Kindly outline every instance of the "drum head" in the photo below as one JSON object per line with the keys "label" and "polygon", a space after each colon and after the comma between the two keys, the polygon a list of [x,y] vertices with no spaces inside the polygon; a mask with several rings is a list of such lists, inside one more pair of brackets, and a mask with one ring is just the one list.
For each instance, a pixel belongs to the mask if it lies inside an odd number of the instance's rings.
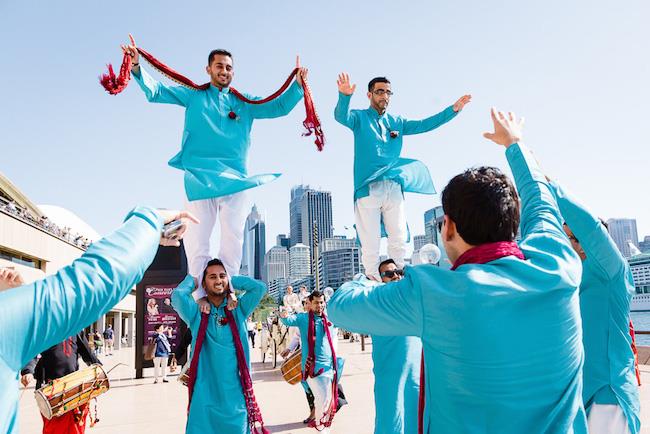
{"label": "drum head", "polygon": [[39,410],[44,417],[49,420],[52,418],[52,409],[49,402],[41,390],[37,390],[35,393],[35,399],[37,403]]}

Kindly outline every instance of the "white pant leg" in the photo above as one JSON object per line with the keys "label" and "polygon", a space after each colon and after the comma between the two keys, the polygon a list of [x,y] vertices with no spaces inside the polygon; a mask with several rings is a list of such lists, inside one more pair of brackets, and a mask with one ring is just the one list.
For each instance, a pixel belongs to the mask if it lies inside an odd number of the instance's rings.
{"label": "white pant leg", "polygon": [[374,183],[370,185],[370,195],[356,200],[355,205],[355,221],[357,233],[361,244],[361,261],[365,269],[366,275],[372,276],[380,280],[378,269],[379,261],[379,253],[381,237],[381,204],[380,199],[377,195],[380,189]]}
{"label": "white pant leg", "polygon": [[160,361],[162,372],[162,379],[165,380],[166,380],[166,370],[168,362],[168,356],[166,357],[160,357],[161,360]]}
{"label": "white pant leg", "polygon": [[218,256],[224,264],[227,272],[230,276],[239,275],[242,258],[242,251],[245,225],[247,216],[249,210],[247,192],[243,191],[221,198],[219,205],[220,233],[220,247]]}
{"label": "white pant leg", "polygon": [[[307,382],[314,396],[315,414],[315,420],[318,427],[321,420],[332,399],[332,378],[320,376],[313,378],[308,378]],[[329,428],[325,428],[320,432],[329,433]]]}
{"label": "white pant leg", "polygon": [[200,281],[204,270],[207,263],[212,257],[210,253],[210,238],[216,221],[217,213],[217,203],[218,199],[205,199],[207,200],[186,201],[185,206],[186,210],[190,212],[200,220],[199,224],[188,223],[188,228],[184,236],[184,245],[189,267],[189,273]]}
{"label": "white pant leg", "polygon": [[154,380],[157,382],[160,375],[160,371],[161,363],[163,358],[161,357],[154,357],[153,361],[154,367]]}
{"label": "white pant leg", "polygon": [[388,257],[394,260],[399,269],[404,267],[404,259],[406,254],[407,236],[408,235],[407,228],[404,199],[401,187],[398,183],[391,181],[386,186],[387,190],[385,199],[382,205],[382,212],[384,225],[388,236],[387,245],[387,249]]}
{"label": "white pant leg", "polygon": [[592,404],[588,417],[588,430],[590,434],[630,434],[627,420],[620,406],[614,405]]}

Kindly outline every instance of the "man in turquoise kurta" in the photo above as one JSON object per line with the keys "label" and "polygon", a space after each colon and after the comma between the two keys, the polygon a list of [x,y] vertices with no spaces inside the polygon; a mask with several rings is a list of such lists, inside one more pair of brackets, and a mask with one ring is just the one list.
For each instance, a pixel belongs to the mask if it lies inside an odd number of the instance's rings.
{"label": "man in turquoise kurta", "polygon": [[139,282],[155,256],[161,237],[162,225],[182,215],[169,211],[158,211],[144,207],[137,207],[128,214],[122,227],[99,241],[94,242],[82,256],[53,275],[33,283],[16,287],[0,292],[0,429],[0,433],[18,433],[17,418],[18,396],[18,376],[20,369],[39,353],[73,335],[107,312],[131,291],[134,285]]}
{"label": "man in turquoise kurta", "polygon": [[582,260],[583,271],[580,287],[580,309],[583,327],[583,340],[585,359],[583,371],[583,402],[588,415],[589,434],[613,434],[638,433],[640,429],[640,403],[629,326],[630,301],[635,291],[630,266],[619,251],[604,225],[557,183],[551,182],[562,216],[565,220],[565,229],[574,248]]}
{"label": "man in turquoise kurta", "polygon": [[403,136],[423,133],[435,129],[453,119],[471,99],[471,95],[466,95],[440,113],[422,120],[412,120],[390,114],[386,112],[392,93],[390,82],[384,77],[377,77],[370,81],[367,95],[371,106],[364,110],[350,110],[349,105],[356,86],[351,84],[348,74],[342,73],[338,79],[339,96],[334,115],[336,120],[354,132],[354,182],[355,224],[361,247],[361,259],[367,274],[380,282],[378,273],[380,238],[384,228],[387,238],[388,257],[393,258],[399,267],[403,267],[408,236],[403,197],[404,192],[434,194],[435,190],[427,167],[418,160],[400,158]]}
{"label": "man in turquoise kurta", "polygon": [[[210,261],[205,271],[203,281],[211,307],[210,316],[204,341],[199,356],[197,376],[186,427],[186,433],[249,434],[248,414],[240,379],[234,339],[230,326],[223,320],[226,318],[227,298],[224,294],[232,288],[246,292],[239,297],[237,308],[232,309],[232,313],[237,325],[239,338],[243,345],[246,361],[250,369],[250,361],[246,321],[262,298],[266,291],[266,286],[260,281],[243,276],[232,276],[229,283],[227,274],[221,262],[217,264]],[[198,304],[193,300],[192,293],[196,286],[195,279],[189,274],[172,293],[172,305],[192,331],[192,351],[194,352],[201,322],[201,314]]]}
{"label": "man in turquoise kurta", "polygon": [[[420,338],[413,336],[388,336],[372,335],[372,355],[374,380],[375,416],[375,434],[407,434],[417,432],[418,420],[418,400],[420,381],[420,365],[422,346]],[[384,283],[402,280],[403,270],[397,268],[395,263],[391,258],[381,262],[379,266],[380,277]]]}
{"label": "man in turquoise kurta", "polygon": [[[587,433],[587,425],[581,398],[583,356],[578,294],[581,272],[580,260],[564,235],[561,217],[551,190],[529,150],[519,143],[521,124],[514,116],[493,111],[495,131],[485,136],[507,148],[506,155],[521,197],[521,214],[517,195],[509,179],[496,168],[470,169],[452,179],[442,194],[444,217],[441,235],[448,255],[454,266],[450,271],[430,265],[409,266],[402,280],[374,288],[363,281],[348,282],[336,291],[329,304],[330,317],[338,326],[361,333],[421,336],[424,350],[425,375],[422,380],[426,403],[423,418],[423,432],[428,434],[483,433]],[[519,248],[514,242],[521,217],[521,240]]]}
{"label": "man in turquoise kurta", "polygon": [[[149,102],[180,105],[185,108],[185,121],[180,152],[169,161],[169,165],[185,172],[184,181],[187,198],[186,206],[202,223],[189,229],[184,244],[188,258],[190,274],[198,278],[211,258],[210,239],[217,217],[220,221],[220,247],[218,256],[225,264],[229,275],[234,276],[240,272],[244,226],[248,212],[245,191],[274,180],[281,174],[248,175],[247,167],[251,128],[254,120],[286,116],[303,97],[302,80],[307,74],[306,68],[301,68],[296,80],[281,96],[267,103],[256,105],[243,102],[230,91],[230,85],[234,75],[234,67],[231,53],[225,50],[213,50],[209,56],[206,71],[210,77],[210,87],[205,90],[192,89],[182,86],[168,86],[154,79],[141,67],[138,53],[132,40],[132,45],[122,48],[133,57],[132,75],[140,86]],[[260,98],[244,95],[250,99]]]}
{"label": "man in turquoise kurta", "polygon": [[[314,291],[309,295],[310,309],[313,313],[315,338],[314,351],[314,365],[313,372],[319,375],[313,377],[307,376],[306,381],[314,396],[315,412],[314,410],[315,425],[323,432],[327,434],[329,428],[321,427],[320,423],[332,399],[332,382],[334,378],[334,365],[332,349],[324,328],[324,320],[323,315],[325,307],[324,295],[318,291]],[[300,330],[301,348],[301,363],[303,376],[305,372],[305,365],[309,356],[309,324],[310,314],[305,312],[289,315],[287,311],[282,311],[280,320],[288,327],[296,327]],[[337,335],[337,329],[329,320],[327,325],[332,341],[332,345],[336,345]],[[343,359],[339,357],[337,361],[338,377],[339,382],[342,373]]]}

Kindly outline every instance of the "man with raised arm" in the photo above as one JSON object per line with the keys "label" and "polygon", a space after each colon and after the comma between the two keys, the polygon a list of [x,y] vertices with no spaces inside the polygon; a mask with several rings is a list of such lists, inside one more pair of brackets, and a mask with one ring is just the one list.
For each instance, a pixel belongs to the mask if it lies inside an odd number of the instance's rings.
{"label": "man with raised arm", "polygon": [[350,110],[350,100],[356,88],[351,82],[348,73],[341,73],[338,78],[339,99],[334,114],[337,121],[352,130],[354,137],[354,182],[355,224],[361,247],[361,259],[367,274],[375,280],[381,281],[378,273],[380,241],[383,233],[387,235],[388,256],[394,260],[398,267],[403,267],[408,237],[404,200],[404,192],[434,194],[435,190],[427,167],[419,160],[400,158],[403,136],[423,133],[436,129],[455,117],[471,99],[471,95],[465,95],[441,112],[422,120],[412,120],[386,113],[392,94],[390,81],[385,77],[376,77],[369,82],[367,96],[371,106],[363,110]]}
{"label": "man with raised arm", "polygon": [[635,372],[635,358],[632,348],[632,338],[629,332],[630,314],[630,302],[635,290],[629,265],[610,236],[605,223],[593,215],[558,183],[551,180],[550,184],[555,194],[561,214],[565,221],[564,229],[574,249],[582,261],[582,277],[580,287],[580,307],[585,355],[583,371],[583,402],[588,415],[589,434],[637,434],[640,429],[640,409],[639,394]]}
{"label": "man with raised arm", "polygon": [[[122,47],[123,51],[132,56],[132,74],[150,102],[180,105],[185,108],[185,122],[180,152],[169,161],[169,165],[185,172],[184,182],[187,199],[185,207],[201,220],[201,224],[189,229],[184,242],[191,275],[198,279],[212,256],[210,252],[210,237],[217,219],[220,223],[220,243],[218,256],[223,262],[230,277],[239,274],[245,221],[248,212],[246,190],[270,182],[281,174],[266,174],[249,176],[247,169],[251,130],[254,120],[280,117],[288,114],[303,97],[303,80],[307,75],[307,68],[301,68],[297,58],[296,65],[299,69],[295,80],[284,93],[271,101],[261,104],[245,103],[230,87],[235,72],[232,53],[219,48],[210,52],[205,70],[210,78],[210,85],[205,89],[194,89],[184,86],[168,86],[152,78],[140,63],[140,56],[131,36],[131,45]],[[248,99],[260,99],[245,94]],[[199,295],[206,296],[201,289]]]}
{"label": "man with raised arm", "polygon": [[[26,285],[18,278],[15,270],[0,268],[0,289],[10,288],[0,292],[0,304],[2,308],[0,316],[0,433],[18,433],[17,418],[18,394],[18,372],[39,353],[73,335],[107,312],[130,292],[134,285],[139,282],[154,258],[159,244],[179,246],[179,241],[161,238],[162,225],[182,218],[198,222],[190,213],[138,207],[128,214],[122,227],[91,245],[82,256],[53,275]],[[182,228],[176,235],[179,239],[186,229]]]}
{"label": "man with raised arm", "polygon": [[[520,143],[523,121],[492,109],[495,132],[483,135],[503,147],[520,195],[508,178],[495,167],[471,168],[451,179],[442,194],[444,217],[441,234],[446,252],[453,265],[449,271],[430,265],[409,266],[402,280],[375,287],[362,280],[346,283],[336,291],[329,304],[330,318],[341,327],[361,333],[422,337],[425,373],[421,379],[421,432],[429,434],[473,433],[517,434],[525,433],[587,434],[587,425],[581,397],[583,356],[578,291],[581,275],[581,262],[563,232],[561,217],[552,191],[529,150]],[[518,246],[514,241],[520,226],[521,241]]]}

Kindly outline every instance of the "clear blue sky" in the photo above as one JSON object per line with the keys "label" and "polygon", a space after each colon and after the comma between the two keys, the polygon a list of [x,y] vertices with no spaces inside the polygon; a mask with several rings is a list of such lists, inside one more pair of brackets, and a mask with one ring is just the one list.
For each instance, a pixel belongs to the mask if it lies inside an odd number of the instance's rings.
{"label": "clear blue sky", "polygon": [[[116,227],[130,208],[139,203],[172,208],[183,206],[182,173],[166,165],[179,148],[184,116],[181,107],[148,104],[135,84],[117,97],[106,95],[96,80],[108,61],[118,65],[122,57],[118,47],[131,31],[140,45],[197,82],[207,81],[204,68],[209,50],[223,46],[234,53],[236,77],[232,85],[245,92],[265,96],[276,89],[293,67],[296,52],[310,69],[309,79],[328,140],[324,153],[317,153],[311,139],[300,137],[301,105],[286,118],[256,122],[253,131],[249,173],[283,172],[277,181],[252,191],[251,198],[266,215],[268,248],[274,243],[275,234],[288,231],[288,204],[290,187],[301,182],[332,191],[336,233],[353,223],[352,190],[352,133],[334,121],[332,113],[337,99],[336,74],[347,70],[358,87],[351,104],[361,109],[368,105],[363,89],[371,77],[384,74],[391,79],[395,93],[389,111],[415,119],[441,111],[464,93],[473,93],[474,100],[457,119],[434,132],[405,139],[403,155],[426,162],[439,191],[454,174],[474,165],[507,166],[501,149],[482,138],[481,133],[490,128],[489,109],[492,105],[527,116],[525,142],[533,148],[542,165],[601,216],[637,218],[640,237],[650,234],[650,201],[648,197],[650,129],[650,28],[647,24],[650,8],[647,0],[621,2],[553,0],[531,4],[519,1],[320,2],[291,1],[203,2],[37,2],[0,0],[0,34],[3,40],[0,121],[2,128],[0,170],[37,203],[57,204],[73,211],[103,234]],[[435,203],[436,197],[408,195],[408,219],[414,234],[423,233],[422,213]]]}

